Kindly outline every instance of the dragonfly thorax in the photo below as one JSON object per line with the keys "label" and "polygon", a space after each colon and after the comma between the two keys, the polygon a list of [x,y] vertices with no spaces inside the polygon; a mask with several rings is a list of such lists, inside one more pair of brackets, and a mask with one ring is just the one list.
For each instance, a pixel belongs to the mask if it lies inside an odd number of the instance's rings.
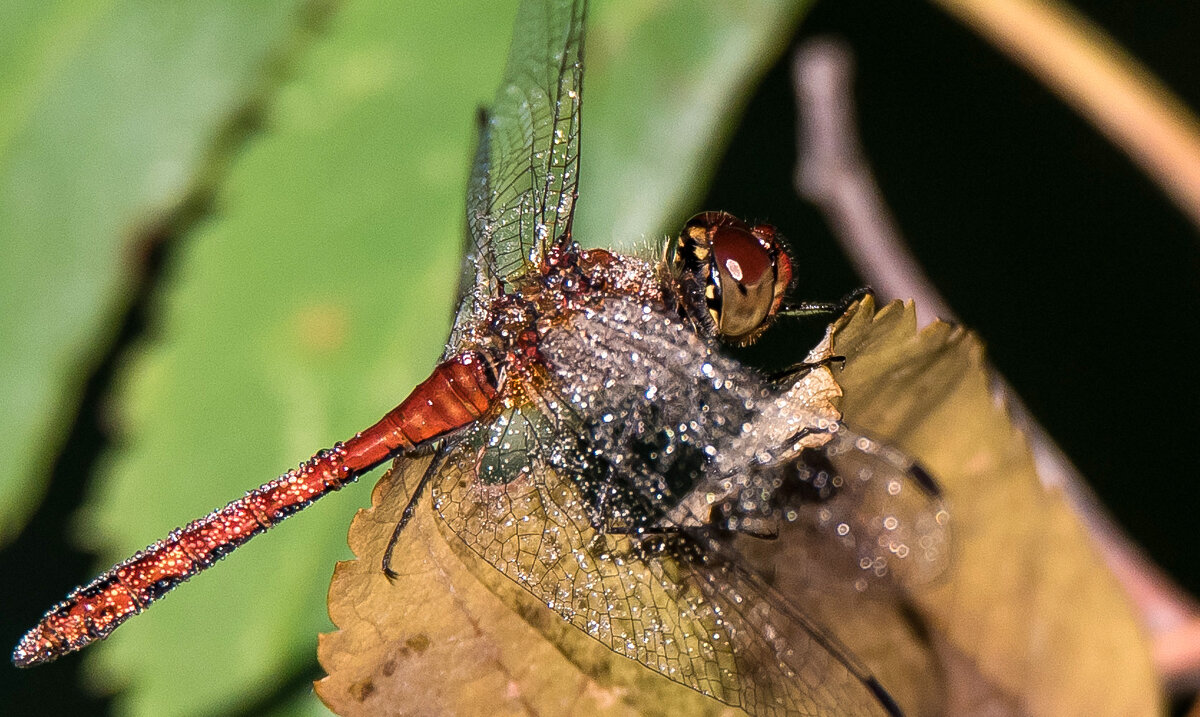
{"label": "dragonfly thorax", "polygon": [[541,343],[547,333],[571,325],[574,316],[598,310],[605,301],[618,297],[664,308],[665,278],[657,263],[635,257],[620,255],[601,249],[584,249],[573,243],[550,249],[537,270],[513,283],[509,289],[491,299],[484,311],[479,314],[480,321],[465,332],[460,350],[478,351],[495,361],[497,375],[521,374],[521,368],[542,362]]}

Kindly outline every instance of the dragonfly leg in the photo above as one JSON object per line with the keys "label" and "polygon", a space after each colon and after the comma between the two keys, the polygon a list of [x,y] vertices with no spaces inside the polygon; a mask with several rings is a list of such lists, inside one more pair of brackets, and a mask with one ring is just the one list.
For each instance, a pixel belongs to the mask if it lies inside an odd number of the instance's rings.
{"label": "dragonfly leg", "polygon": [[445,461],[445,454],[439,451],[431,461],[414,489],[411,497],[405,507],[400,519],[394,529],[384,553],[381,563],[381,568],[386,577],[390,580],[394,580],[398,575],[391,567],[392,556],[395,547],[403,530],[411,519],[427,485],[431,479],[440,469]]}
{"label": "dragonfly leg", "polygon": [[832,355],[815,362],[798,362],[768,376],[769,380],[777,384],[786,384],[793,383],[816,368],[830,366],[835,363],[840,363],[843,369],[846,362],[846,357],[839,355]]}
{"label": "dragonfly leg", "polygon": [[780,309],[778,315],[801,318],[815,316],[824,317],[836,317],[841,315],[855,302],[872,293],[872,289],[868,287],[861,287],[849,293],[836,302],[807,302],[786,306]]}

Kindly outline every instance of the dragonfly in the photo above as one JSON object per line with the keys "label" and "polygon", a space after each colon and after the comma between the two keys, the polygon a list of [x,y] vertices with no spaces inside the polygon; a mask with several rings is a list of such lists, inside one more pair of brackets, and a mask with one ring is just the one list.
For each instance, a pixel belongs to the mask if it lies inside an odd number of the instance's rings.
{"label": "dragonfly", "polygon": [[773,226],[747,223],[721,211],[697,214],[676,237],[649,251],[628,253],[582,248],[571,232],[579,183],[585,0],[524,0],[518,12],[518,30],[495,101],[480,117],[480,134],[467,191],[467,236],[458,308],[444,354],[425,381],[379,421],[207,516],[186,525],[72,592],[21,639],[11,658],[21,668],[48,662],[106,637],[119,625],[253,537],[386,461],[433,455],[406,506],[379,569],[390,574],[393,548],[415,510],[427,504],[465,545],[568,622],[617,653],[704,694],[756,715],[901,714],[894,698],[830,630],[743,561],[738,541],[771,542],[786,524],[805,521],[874,580],[938,573],[948,553],[947,515],[935,480],[911,458],[846,426],[832,406],[814,400],[811,384],[837,356],[800,363],[777,376],[765,376],[722,354],[722,346],[752,343],[781,316],[837,313],[848,304],[788,303],[792,262]]}

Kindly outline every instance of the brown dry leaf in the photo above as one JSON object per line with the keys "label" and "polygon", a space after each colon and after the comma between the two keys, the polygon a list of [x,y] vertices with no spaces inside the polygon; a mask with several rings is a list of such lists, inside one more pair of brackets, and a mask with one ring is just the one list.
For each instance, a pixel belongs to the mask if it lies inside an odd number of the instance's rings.
{"label": "brown dry leaf", "polygon": [[[1063,500],[1039,486],[1024,438],[1011,426],[1006,410],[991,397],[980,341],[964,330],[938,323],[918,333],[912,305],[890,304],[877,313],[870,299],[833,327],[833,352],[848,358],[837,377],[845,394],[840,405],[850,426],[891,442],[919,459],[941,481],[952,517],[954,555],[949,570],[927,586],[877,586],[863,594],[853,588],[853,567],[798,528],[776,541],[740,540],[746,559],[860,656],[909,714],[1140,715],[1161,712],[1160,694],[1144,637],[1130,608]],[[359,560],[339,564],[330,592],[330,612],[340,631],[322,636],[319,659],[330,676],[317,683],[318,694],[341,715],[440,714],[558,715],[739,714],[602,647],[467,550],[423,504],[394,551],[400,578],[390,583],[380,569],[381,554],[427,460],[400,461],[375,489],[372,509],[360,512],[351,528],[350,543]]]}
{"label": "brown dry leaf", "polygon": [[703,717],[741,713],[673,682],[628,659],[620,657],[575,628],[465,548],[457,538],[445,536],[427,502],[420,506],[395,549],[393,567],[401,575],[392,583],[381,572],[382,554],[412,489],[429,460],[400,460],[375,488],[371,509],[360,511],[350,528],[350,545],[358,559],[338,564],[330,590],[330,615],[340,631],[320,636],[319,659],[329,676],[316,683],[317,693],[333,711],[346,717],[361,715],[620,715],[689,714]]}
{"label": "brown dry leaf", "polygon": [[[1060,494],[1041,487],[1025,439],[1011,424],[1006,407],[991,396],[980,340],[961,328],[937,322],[918,333],[912,304],[891,303],[877,312],[870,298],[834,326],[833,351],[848,358],[837,378],[845,393],[841,405],[846,423],[887,441],[918,458],[942,484],[953,530],[952,565],[940,579],[913,591],[914,608],[931,630],[927,638],[943,674],[947,714],[1114,715],[1156,715],[1164,711],[1160,687],[1151,663],[1148,643],[1128,601],[1095,552],[1083,528]],[[886,678],[891,669],[865,656],[891,690],[902,691]]]}

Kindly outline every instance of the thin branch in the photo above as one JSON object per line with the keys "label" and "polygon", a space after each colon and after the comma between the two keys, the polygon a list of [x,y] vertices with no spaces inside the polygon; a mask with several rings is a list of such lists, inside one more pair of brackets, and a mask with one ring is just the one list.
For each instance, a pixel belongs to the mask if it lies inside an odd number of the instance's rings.
{"label": "thin branch", "polygon": [[1053,90],[1108,137],[1112,143],[1126,152],[1196,225],[1200,228],[1200,123],[1181,100],[1096,25],[1068,5],[1052,0],[934,0],[937,4],[985,38]]}
{"label": "thin branch", "polygon": [[795,179],[797,191],[819,206],[859,275],[867,280],[877,294],[884,297],[914,298],[919,324],[923,326],[940,317],[953,321],[952,311],[930,282],[899,236],[894,219],[874,181],[853,132],[856,124],[849,74],[853,62],[846,46],[831,40],[818,40],[809,44],[797,54],[794,64],[795,88],[800,118],[799,157]]}
{"label": "thin branch", "polygon": [[[820,208],[859,273],[885,299],[902,297],[915,299],[919,322],[924,325],[938,317],[954,321],[954,313],[906,247],[862,153],[856,133],[852,89],[852,59],[845,45],[827,39],[810,42],[795,54],[793,73],[800,120],[797,137],[799,161],[795,179],[797,191]],[[1121,532],[1069,460],[1031,415],[1005,380],[995,373],[992,391],[1007,404],[1014,421],[1028,438],[1042,484],[1063,491],[1108,564],[1139,611],[1152,636],[1154,656],[1160,672],[1175,686],[1200,685],[1200,607],[1165,575]]]}

